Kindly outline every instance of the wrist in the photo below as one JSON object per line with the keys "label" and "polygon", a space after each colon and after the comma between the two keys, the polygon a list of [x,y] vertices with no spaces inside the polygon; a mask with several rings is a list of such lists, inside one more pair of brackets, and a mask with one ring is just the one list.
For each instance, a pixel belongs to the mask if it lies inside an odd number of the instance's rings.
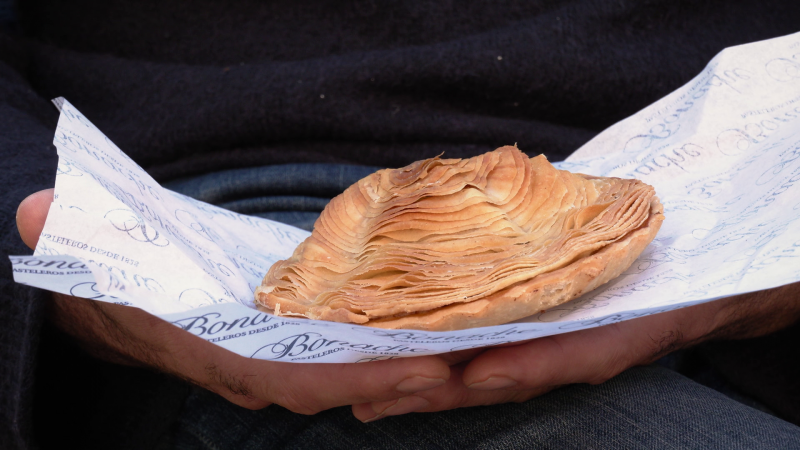
{"label": "wrist", "polygon": [[794,283],[776,288],[739,295],[713,302],[719,302],[720,306],[715,316],[713,328],[707,339],[746,339],[766,335],[787,327],[800,320],[800,283]]}

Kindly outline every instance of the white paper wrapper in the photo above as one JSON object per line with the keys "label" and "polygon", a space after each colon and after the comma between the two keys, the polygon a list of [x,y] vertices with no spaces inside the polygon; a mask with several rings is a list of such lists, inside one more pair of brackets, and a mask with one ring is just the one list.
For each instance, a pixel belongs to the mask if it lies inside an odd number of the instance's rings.
{"label": "white paper wrapper", "polygon": [[608,284],[576,300],[512,324],[451,332],[391,331],[347,324],[275,317],[254,309],[253,292],[272,263],[287,257],[309,233],[274,221],[240,215],[194,200],[162,188],[71,105],[59,98],[61,113],[54,141],[60,158],[56,183],[56,196],[34,256],[11,256],[15,281],[66,294],[139,307],[209,341],[247,357],[292,362],[355,362],[439,353],[523,340],[598,326],[800,280],[800,187],[800,34],[724,50],[690,83],[630,118],[609,128],[559,166],[574,171],[597,175],[640,178],[654,186],[665,207],[666,220],[659,235],[627,272]]}

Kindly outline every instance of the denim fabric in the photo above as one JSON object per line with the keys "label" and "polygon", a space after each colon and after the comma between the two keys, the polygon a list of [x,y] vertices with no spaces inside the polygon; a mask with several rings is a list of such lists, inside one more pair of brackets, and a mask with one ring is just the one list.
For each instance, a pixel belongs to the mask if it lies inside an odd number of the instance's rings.
{"label": "denim fabric", "polygon": [[331,198],[339,194],[352,184],[380,168],[376,167],[336,164],[307,163],[278,165],[222,171],[192,178],[172,181],[164,184],[165,187],[200,200],[237,212],[261,217],[293,225],[310,231],[319,214]]}
{"label": "denim fabric", "polygon": [[316,449],[320,448],[343,449],[379,448],[397,449],[534,448],[570,449],[599,448],[683,448],[758,449],[800,448],[800,428],[775,417],[748,407],[665,368],[652,366],[634,368],[601,385],[572,385],[527,402],[460,409],[437,413],[419,413],[387,418],[365,425],[354,418],[348,408],[338,408],[312,416],[303,416],[274,405],[259,411],[250,411],[231,404],[216,395],[197,389],[189,397],[172,439],[176,449]]}

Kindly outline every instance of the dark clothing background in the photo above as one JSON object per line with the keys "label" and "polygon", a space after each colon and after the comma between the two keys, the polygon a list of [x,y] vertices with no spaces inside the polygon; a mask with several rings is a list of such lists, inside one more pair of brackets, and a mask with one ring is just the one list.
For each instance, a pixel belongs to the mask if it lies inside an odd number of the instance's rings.
{"label": "dark clothing background", "polygon": [[[13,218],[17,205],[27,194],[54,185],[56,155],[51,143],[58,114],[48,99],[63,95],[160,182],[176,184],[215,172],[268,165],[331,163],[395,167],[445,152],[446,157],[467,157],[515,142],[527,154],[545,153],[553,162],[563,158],[606,127],[646,106],[691,79],[722,48],[796,32],[800,26],[800,1],[733,1],[617,0],[455,2],[299,1],[290,2],[110,0],[105,2],[38,0],[22,2],[12,11],[5,1],[0,8],[0,149],[4,163],[0,168],[0,244],[4,254],[28,254],[17,233]],[[166,429],[181,403],[185,385],[148,372],[107,365],[83,356],[54,331],[43,332],[45,294],[13,283],[8,259],[0,257],[0,448],[25,448],[60,431],[77,437],[96,432],[97,422],[77,420],[86,410],[109,422],[110,398],[121,399],[117,429],[129,435],[132,448]],[[787,332],[782,340],[769,337],[738,344],[715,343],[713,366],[785,418],[800,422],[797,369],[790,367],[798,332]],[[302,184],[289,193],[260,188],[213,200],[217,203],[247,202],[249,198],[288,195],[329,198],[337,193]],[[250,213],[272,213],[277,202],[249,202]],[[739,350],[753,357],[742,365]]]}

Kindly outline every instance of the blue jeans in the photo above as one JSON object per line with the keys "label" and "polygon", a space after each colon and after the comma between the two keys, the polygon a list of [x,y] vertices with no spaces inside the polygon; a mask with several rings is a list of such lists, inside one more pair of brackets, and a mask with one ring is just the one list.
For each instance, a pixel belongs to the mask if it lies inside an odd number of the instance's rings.
{"label": "blue jeans", "polygon": [[[354,418],[348,408],[337,408],[312,416],[299,415],[274,405],[259,411],[245,410],[201,389],[194,389],[186,401],[172,437],[174,446],[179,449],[358,448],[658,448],[800,448],[800,428],[771,415],[746,405],[664,367],[656,365],[631,369],[601,385],[572,385],[523,403],[467,408],[437,413],[420,413],[388,418],[364,425]],[[292,164],[226,171],[164,184],[168,188],[235,211],[277,220],[310,230],[326,203],[351,184],[378,169],[373,167],[327,164]]]}
{"label": "blue jeans", "polygon": [[165,183],[165,187],[192,197],[239,213],[257,216],[289,224],[310,231],[315,221],[331,198],[344,191],[347,187],[379,169],[375,167],[338,164],[307,163],[268,166],[226,171]]}
{"label": "blue jeans", "polygon": [[259,411],[251,411],[236,406],[211,393],[196,388],[188,398],[173,438],[176,449],[234,449],[241,450],[273,448],[304,449],[330,448],[334,449],[389,448],[395,449],[540,448],[564,449],[603,448],[682,448],[759,449],[800,448],[800,428],[775,417],[748,407],[663,367],[651,366],[631,369],[601,385],[575,385],[563,388],[527,402],[467,408],[435,413],[414,413],[363,424],[353,417],[349,408],[337,408],[312,416],[303,416],[274,405]]}

